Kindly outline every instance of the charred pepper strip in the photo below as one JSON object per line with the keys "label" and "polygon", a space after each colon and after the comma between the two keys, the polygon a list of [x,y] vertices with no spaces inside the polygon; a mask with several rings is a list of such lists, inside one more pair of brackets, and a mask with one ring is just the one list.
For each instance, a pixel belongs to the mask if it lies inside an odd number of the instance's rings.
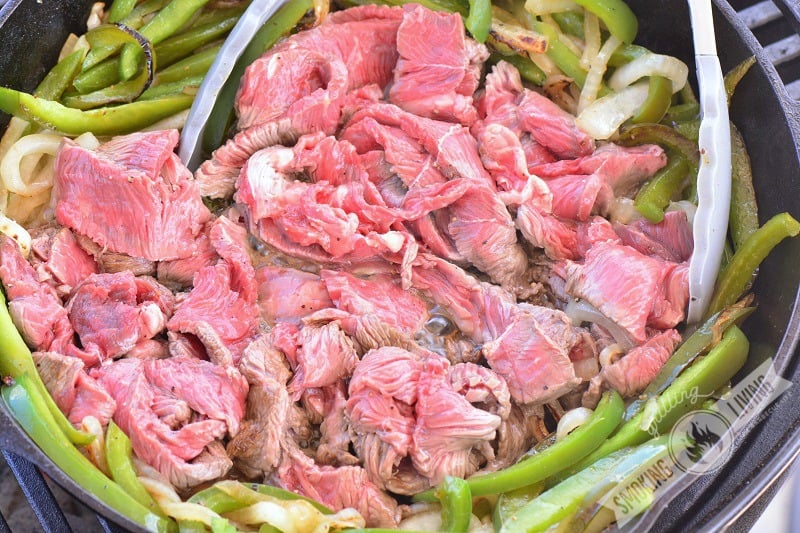
{"label": "charred pepper strip", "polygon": [[745,363],[749,349],[749,340],[735,324],[728,329],[719,343],[704,357],[700,358],[687,368],[667,387],[661,395],[651,400],[654,412],[659,416],[654,421],[646,416],[648,409],[647,405],[634,416],[622,425],[619,430],[589,455],[579,462],[571,472],[587,467],[596,461],[618,450],[644,443],[655,434],[661,434],[669,430],[680,417],[692,409],[697,408],[704,398],[726,384]]}
{"label": "charred pepper strip", "polygon": [[112,479],[130,496],[146,508],[155,513],[166,518],[162,513],[158,505],[139,480],[132,461],[132,447],[129,437],[111,420],[107,428],[105,444],[107,460]]}
{"label": "charred pepper strip", "polygon": [[194,96],[180,96],[148,101],[135,102],[114,107],[99,108],[88,111],[83,111],[66,107],[57,102],[40,99],[26,93],[0,87],[0,110],[27,120],[32,120],[45,127],[69,135],[79,135],[90,131],[99,136],[109,136],[133,132],[190,107]]}
{"label": "charred pepper strip", "polygon": [[496,52],[490,56],[490,60],[495,63],[502,61],[506,61],[515,67],[519,72],[523,79],[540,86],[544,83],[546,76],[544,72],[532,61],[528,58],[521,55],[503,55]]}
{"label": "charred pepper strip", "polygon": [[699,104],[696,102],[688,102],[690,103],[677,104],[670,107],[665,116],[663,122],[670,123],[690,121],[698,119],[700,110]]}
{"label": "charred pepper strip", "polygon": [[666,113],[670,106],[672,97],[672,82],[667,78],[660,76],[650,76],[649,83],[648,95],[645,101],[635,115],[631,118],[631,122],[635,124],[644,123],[656,123],[660,122]]}
{"label": "charred pepper strip", "polygon": [[638,21],[635,15],[623,0],[575,0],[576,3],[595,15],[603,22],[610,33],[625,43],[630,44],[635,39],[638,29]]}
{"label": "charred pepper strip", "polygon": [[464,479],[452,476],[446,476],[440,485],[436,488],[436,495],[441,503],[442,532],[447,533],[467,533],[472,515],[472,498],[470,489],[468,483]]}
{"label": "charred pepper strip", "polygon": [[654,439],[636,448],[618,451],[600,460],[548,490],[520,509],[510,518],[500,526],[500,533],[542,532],[575,514],[581,508],[598,500],[618,483],[637,474],[642,468],[655,462],[669,453],[667,436]]}
{"label": "charred pepper strip", "polygon": [[37,371],[29,350],[13,322],[7,308],[5,296],[0,290],[0,376],[7,377],[17,380],[24,375],[30,376],[28,394],[32,397],[38,398],[46,407],[58,427],[71,443],[82,446],[91,443],[94,436],[75,429],[56,405],[46,388]]}
{"label": "charred pepper strip", "polygon": [[[472,477],[466,480],[473,496],[477,496],[505,492],[536,483],[568,468],[600,446],[614,430],[622,419],[624,405],[617,391],[607,391],[603,396],[594,412],[587,422],[576,429],[562,440],[538,453],[524,459],[512,466],[500,471]],[[431,490],[413,496],[416,501],[435,501],[435,492]]]}
{"label": "charred pepper strip", "polygon": [[731,122],[731,142],[732,176],[730,219],[729,225],[734,247],[737,251],[743,246],[748,237],[757,231],[759,226],[758,215],[758,210],[754,188],[752,170],[749,156],[742,136],[736,127]]}
{"label": "charred pepper strip", "polygon": [[482,43],[486,41],[490,31],[492,20],[492,6],[490,0],[469,0],[469,13],[465,21],[465,26],[474,39]]}
{"label": "charred pepper strip", "polygon": [[222,144],[227,130],[233,118],[233,109],[236,92],[241,78],[246,67],[271,47],[284,35],[289,33],[309,10],[313,8],[313,0],[296,0],[283,5],[256,34],[234,67],[228,79],[221,89],[217,97],[216,102],[209,116],[203,139],[203,148],[210,152]]}
{"label": "charred pepper strip", "polygon": [[755,63],[755,56],[750,56],[750,57],[741,62],[725,75],[724,79],[724,83],[727,95],[727,100],[729,105],[736,88],[741,80]]}
{"label": "charred pepper strip", "polygon": [[708,312],[715,313],[736,301],[751,282],[758,267],[771,251],[776,246],[787,237],[797,236],[800,231],[800,223],[787,213],[781,213],[773,217],[755,232],[748,237],[734,254],[732,259],[719,276]]}
{"label": "charred pepper strip", "polygon": [[16,378],[15,385],[3,387],[2,396],[14,417],[26,432],[50,459],[72,479],[109,506],[146,528],[167,531],[169,523],[142,505],[117,484],[103,474],[70,443],[63,438],[56,422],[40,398],[27,392],[33,389],[32,377],[26,373]]}
{"label": "charred pepper strip", "polygon": [[637,210],[651,222],[658,223],[664,219],[664,210],[675,194],[679,192],[688,175],[689,167],[684,156],[677,154],[672,154],[666,166],[658,171],[655,176],[642,187],[635,197],[634,204]]}

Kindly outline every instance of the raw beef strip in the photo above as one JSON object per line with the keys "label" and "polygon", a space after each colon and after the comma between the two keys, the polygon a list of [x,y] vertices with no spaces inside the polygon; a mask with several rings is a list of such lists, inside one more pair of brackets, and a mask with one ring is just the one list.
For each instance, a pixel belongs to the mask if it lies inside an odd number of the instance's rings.
{"label": "raw beef strip", "polygon": [[389,101],[415,114],[426,117],[471,124],[477,117],[472,98],[480,80],[480,67],[488,57],[488,52],[484,46],[466,37],[462,20],[458,14],[436,13],[417,5],[404,6],[403,20],[397,32],[397,46],[399,57],[394,73],[394,81],[389,92]]}
{"label": "raw beef strip", "polygon": [[102,426],[106,425],[113,415],[116,408],[116,402],[97,381],[84,371],[84,365],[79,358],[67,356],[53,352],[34,352],[32,355],[38,371],[51,395],[60,409],[74,425],[79,425],[85,416],[94,416]]}
{"label": "raw beef strip", "polygon": [[195,181],[173,152],[180,136],[175,129],[153,132],[136,133],[116,138],[95,151],[84,149],[68,139],[64,141],[57,156],[54,192],[56,200],[56,217],[59,223],[91,238],[100,246],[118,252],[155,261],[189,257],[194,253],[196,239],[211,214],[201,201]]}

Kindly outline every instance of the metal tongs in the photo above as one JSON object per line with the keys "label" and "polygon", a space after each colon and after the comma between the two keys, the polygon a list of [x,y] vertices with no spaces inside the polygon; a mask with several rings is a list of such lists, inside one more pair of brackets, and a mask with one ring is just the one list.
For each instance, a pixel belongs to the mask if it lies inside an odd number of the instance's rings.
{"label": "metal tongs", "polygon": [[181,160],[191,169],[195,169],[200,162],[203,136],[209,116],[214,106],[221,89],[230,76],[238,59],[252,40],[255,34],[276,11],[284,4],[286,0],[253,0],[229,35],[207,73],[196,96],[181,135],[179,153]]}
{"label": "metal tongs", "polygon": [[731,164],[730,129],[726,94],[722,72],[717,53],[711,5],[711,0],[688,0],[690,11],[700,96],[701,120],[699,132],[700,165],[697,180],[698,205],[693,224],[694,249],[689,266],[689,302],[687,321],[692,324],[702,319],[708,307],[719,271],[727,233],[731,191]]}

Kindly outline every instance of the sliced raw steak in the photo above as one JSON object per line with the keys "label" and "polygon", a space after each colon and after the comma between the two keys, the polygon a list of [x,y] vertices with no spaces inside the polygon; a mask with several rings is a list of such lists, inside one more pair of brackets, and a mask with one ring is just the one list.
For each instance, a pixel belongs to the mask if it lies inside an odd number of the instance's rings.
{"label": "sliced raw steak", "polygon": [[192,176],[173,152],[179,137],[176,129],[119,136],[94,151],[85,149],[68,140],[64,141],[57,157],[55,192],[57,221],[78,233],[88,236],[100,246],[118,252],[155,261],[190,257],[195,251],[195,240],[211,214],[203,204]]}
{"label": "sliced raw steak", "polygon": [[568,262],[566,266],[567,292],[576,298],[583,298],[627,331],[638,345],[647,339],[645,328],[648,324],[664,329],[673,327],[683,319],[685,307],[688,301],[688,286],[686,282],[685,267],[646,256],[627,246],[600,241],[589,249],[583,264]]}
{"label": "sliced raw steak", "polygon": [[89,349],[93,346],[97,348],[104,358],[115,358],[130,352],[138,343],[152,338],[163,330],[174,306],[173,296],[171,292],[151,278],[136,278],[132,273],[127,271],[114,274],[94,274],[85,279],[75,290],[67,306],[69,319],[84,348]]}
{"label": "sliced raw steak", "polygon": [[436,13],[417,5],[404,6],[403,20],[397,32],[397,48],[399,56],[394,73],[394,81],[389,92],[389,101],[417,115],[467,124],[474,122],[477,116],[472,97],[479,84],[481,65],[488,57],[488,52],[484,46],[466,37],[462,20],[458,14]]}
{"label": "sliced raw steak", "polygon": [[[227,426],[224,420],[208,419],[190,422],[175,431],[152,409],[158,396],[154,386],[148,382],[145,369],[147,363],[138,359],[123,359],[96,369],[92,374],[117,402],[117,409],[114,415],[114,422],[130,437],[134,452],[141,459],[157,469],[175,486],[182,489],[189,488],[205,481],[216,479],[226,474],[232,466],[231,460],[223,452],[220,456],[213,451],[214,443],[226,434]],[[193,391],[203,391],[207,385],[195,379],[191,386],[192,390],[174,391],[176,396],[193,395]]]}
{"label": "sliced raw steak", "polygon": [[88,375],[84,370],[84,365],[79,358],[67,356],[53,352],[33,352],[33,358],[37,369],[51,395],[60,409],[75,426],[79,425],[85,416],[94,416],[102,426],[106,425],[113,415],[116,408],[116,402],[96,380]]}
{"label": "sliced raw steak", "polygon": [[258,304],[260,309],[261,317],[271,323],[282,322],[288,322],[299,325],[304,317],[322,309],[326,309],[333,306],[325,284],[318,275],[305,272],[296,269],[272,266],[259,267],[255,272],[255,278],[258,285]]}

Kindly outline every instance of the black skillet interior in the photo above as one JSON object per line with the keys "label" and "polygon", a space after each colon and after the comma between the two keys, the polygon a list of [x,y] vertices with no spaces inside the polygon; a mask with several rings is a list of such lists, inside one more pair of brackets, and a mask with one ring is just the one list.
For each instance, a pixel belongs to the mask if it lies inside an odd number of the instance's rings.
{"label": "black skillet interior", "polygon": [[[717,38],[723,70],[729,69],[748,56],[755,54],[760,61],[742,82],[732,104],[731,115],[746,139],[751,155],[762,222],[778,212],[787,211],[800,218],[800,161],[797,150],[799,108],[796,103],[788,101],[777,76],[748,30],[739,22],[726,2],[719,0],[716,8]],[[800,444],[800,412],[793,408],[795,401],[782,401],[772,408],[769,415],[739,440],[734,457],[723,470],[696,480],[669,505],[656,508],[649,515],[661,514],[653,527],[661,531],[696,529],[727,523],[736,518],[741,510],[750,505],[780,472]],[[89,11],[91,0],[10,0],[0,12],[0,85],[31,91],[57,57],[60,45],[69,32],[79,31]],[[758,310],[746,323],[746,330],[753,347],[745,373],[769,357],[774,357],[778,368],[796,384],[800,384],[800,365],[793,354],[799,330],[795,310],[800,274],[795,262],[800,255],[800,239],[781,245],[763,265],[756,287]],[[628,0],[640,19],[640,43],[652,49],[681,57],[694,69],[687,3],[683,0]],[[4,408],[0,408],[0,446],[21,453],[41,466],[60,484],[91,507],[124,526],[133,527],[132,523],[110,510],[64,475],[24,434],[11,420]],[[8,117],[0,116],[0,128],[5,126]],[[738,521],[737,530],[747,522]]]}

